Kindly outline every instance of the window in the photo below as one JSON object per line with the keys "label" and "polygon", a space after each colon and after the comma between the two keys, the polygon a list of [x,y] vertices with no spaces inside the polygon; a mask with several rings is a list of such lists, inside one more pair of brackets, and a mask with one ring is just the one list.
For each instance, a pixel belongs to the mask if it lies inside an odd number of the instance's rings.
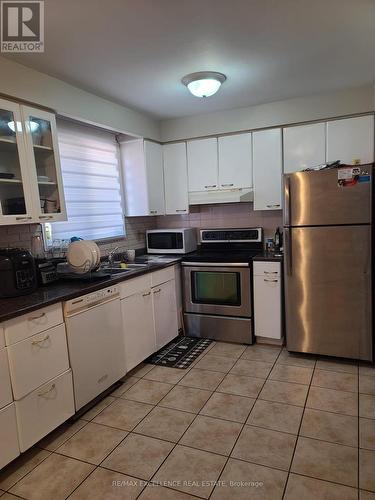
{"label": "window", "polygon": [[69,239],[74,236],[95,240],[107,238],[121,237],[125,235],[123,212],[122,193],[119,153],[119,148],[114,134],[102,130],[60,119],[57,124],[62,173],[68,220],[64,222],[56,222],[47,227],[45,232],[49,245],[54,240]]}

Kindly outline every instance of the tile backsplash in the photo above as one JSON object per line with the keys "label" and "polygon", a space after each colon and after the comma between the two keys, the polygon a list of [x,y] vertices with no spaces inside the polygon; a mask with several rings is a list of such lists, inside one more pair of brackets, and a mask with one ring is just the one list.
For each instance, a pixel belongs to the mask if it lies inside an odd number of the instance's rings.
{"label": "tile backsplash", "polygon": [[[154,217],[130,217],[125,219],[126,229],[126,237],[103,242],[98,244],[101,250],[102,256],[107,255],[112,248],[119,247],[120,252],[126,249],[136,249],[145,248],[145,234],[146,230],[156,228],[156,221]],[[31,248],[31,239],[33,235],[42,233],[40,224],[27,224],[25,225],[0,226],[0,247],[14,247]]]}
{"label": "tile backsplash", "polygon": [[221,204],[215,205],[210,205],[190,206],[190,214],[182,215],[177,215],[161,216],[157,217],[157,228],[174,228],[185,227],[208,228],[263,227],[265,240],[270,237],[273,237],[276,228],[282,226],[282,213],[280,210],[270,211],[253,211],[253,203],[237,203],[225,205]]}
{"label": "tile backsplash", "polygon": [[[120,252],[126,249],[138,249],[145,248],[145,233],[147,229],[164,228],[177,228],[184,227],[207,228],[260,227],[264,227],[264,239],[272,237],[277,226],[282,226],[282,216],[281,211],[253,211],[253,203],[224,204],[212,205],[190,206],[190,214],[152,217],[125,217],[126,231],[126,237],[99,243],[102,255],[107,255],[109,251],[115,247],[119,247]],[[41,234],[41,227],[38,223],[28,225],[0,226],[0,247],[15,247],[30,248],[32,235]]]}

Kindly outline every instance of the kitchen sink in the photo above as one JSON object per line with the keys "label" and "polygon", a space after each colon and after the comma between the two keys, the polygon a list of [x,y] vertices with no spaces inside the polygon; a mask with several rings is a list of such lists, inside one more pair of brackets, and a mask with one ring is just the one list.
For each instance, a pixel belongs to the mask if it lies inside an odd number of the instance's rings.
{"label": "kitchen sink", "polygon": [[119,275],[129,273],[129,272],[144,268],[146,268],[149,266],[146,264],[136,264],[138,263],[127,264],[127,267],[125,268],[120,267],[120,264],[115,263],[113,266],[109,267],[103,266],[101,270],[106,271],[113,275]]}
{"label": "kitchen sink", "polygon": [[124,274],[130,272],[130,271],[134,271],[134,269],[124,268],[105,268],[102,270],[107,271],[111,274],[116,274],[116,275],[120,274]]}

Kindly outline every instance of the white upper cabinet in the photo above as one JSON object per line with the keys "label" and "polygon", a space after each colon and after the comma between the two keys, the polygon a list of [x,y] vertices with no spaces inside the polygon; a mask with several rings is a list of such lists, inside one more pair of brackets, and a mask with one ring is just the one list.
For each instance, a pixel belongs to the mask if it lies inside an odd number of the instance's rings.
{"label": "white upper cabinet", "polygon": [[217,138],[210,138],[206,139],[187,141],[188,180],[189,192],[199,191],[216,190],[218,189],[218,151]]}
{"label": "white upper cabinet", "polygon": [[24,135],[24,125],[22,119],[19,105],[11,102],[0,99],[0,224],[15,224],[25,222],[30,222],[34,220],[32,192],[29,187],[31,182],[27,162]]}
{"label": "white upper cabinet", "polygon": [[26,140],[27,154],[31,167],[29,172],[33,175],[34,195],[36,215],[39,222],[49,222],[66,220],[66,212],[61,172],[55,116],[45,111],[39,110],[24,106],[21,106],[26,132]]}
{"label": "white upper cabinet", "polygon": [[326,123],[315,123],[305,125],[289,127],[283,129],[284,169],[284,173],[291,173],[319,165],[324,164],[326,160],[325,148],[326,140]]}
{"label": "white upper cabinet", "polygon": [[59,156],[55,118],[53,114],[0,99],[0,224],[6,225],[24,223],[66,220],[66,214]]}
{"label": "white upper cabinet", "polygon": [[327,122],[327,161],[332,161],[339,160],[343,163],[348,164],[360,163],[362,164],[374,162],[374,118],[372,114],[368,116],[364,116],[352,118],[336,120]]}
{"label": "white upper cabinet", "polygon": [[126,214],[128,216],[162,215],[165,213],[164,202],[163,158],[161,145],[150,141],[146,141],[142,139],[138,139],[122,143],[120,148],[123,168],[124,169]]}
{"label": "white upper cabinet", "polygon": [[164,186],[165,190],[165,214],[183,214],[189,212],[188,195],[187,159],[186,146],[185,142],[169,144],[163,145]]}
{"label": "white upper cabinet", "polygon": [[254,187],[254,210],[274,210],[281,209],[282,171],[282,134],[280,128],[266,130],[253,133],[253,165]]}
{"label": "white upper cabinet", "polygon": [[253,184],[252,153],[251,133],[242,133],[244,134],[231,135],[220,137],[218,139],[219,176],[219,189],[247,188],[251,188]]}
{"label": "white upper cabinet", "polygon": [[147,176],[149,207],[150,214],[156,214],[160,215],[165,213],[164,200],[164,191],[163,168],[163,154],[161,145],[150,141],[144,141],[145,161]]}

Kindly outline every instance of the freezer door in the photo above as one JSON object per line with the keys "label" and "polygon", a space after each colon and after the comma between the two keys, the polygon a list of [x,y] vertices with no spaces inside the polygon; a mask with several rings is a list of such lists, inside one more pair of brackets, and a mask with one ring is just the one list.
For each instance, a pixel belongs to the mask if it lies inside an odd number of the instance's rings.
{"label": "freezer door", "polygon": [[372,360],[372,302],[371,257],[371,226],[358,226],[287,228],[285,232],[285,290],[286,312],[286,331],[287,349],[291,351],[311,353],[367,360]]}
{"label": "freezer door", "polygon": [[284,226],[293,226],[330,225],[371,223],[371,215],[372,169],[368,167],[361,167],[361,182],[343,187],[339,185],[338,178],[340,169],[335,169],[320,171],[300,172],[284,175]]}

